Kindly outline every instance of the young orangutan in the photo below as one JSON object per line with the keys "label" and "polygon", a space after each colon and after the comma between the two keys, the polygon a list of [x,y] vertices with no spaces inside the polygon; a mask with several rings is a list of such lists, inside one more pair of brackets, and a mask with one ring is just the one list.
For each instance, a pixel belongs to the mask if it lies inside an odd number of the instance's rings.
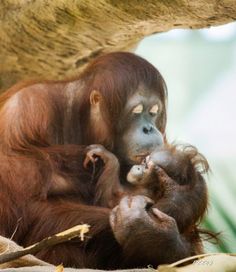
{"label": "young orangutan", "polygon": [[[207,187],[201,172],[205,172],[209,169],[207,162],[202,155],[198,153],[197,149],[191,146],[182,147],[175,145],[168,145],[159,147],[148,156],[144,160],[142,164],[132,166],[129,171],[125,180],[121,180],[112,186],[106,183],[105,177],[108,173],[102,173],[97,182],[97,190],[96,195],[99,191],[99,198],[103,206],[107,206],[112,208],[118,204],[121,198],[125,195],[142,195],[150,198],[153,202],[153,208],[157,208],[161,211],[174,218],[180,231],[183,232],[191,226],[197,223],[205,213],[207,204]],[[89,161],[93,160],[96,156],[101,158],[105,164],[109,161],[115,160],[114,155],[109,152],[102,147],[96,145],[92,152],[88,152],[84,163],[85,167]],[[115,167],[110,174],[118,176],[119,167]],[[108,192],[112,190],[112,193]]]}
{"label": "young orangutan", "polygon": [[[146,157],[145,161],[141,164],[132,166],[127,175],[127,180],[130,184],[127,191],[132,194],[139,194],[144,195],[152,199],[154,203],[153,207],[157,208],[175,219],[181,233],[190,226],[196,223],[203,216],[207,202],[207,191],[206,184],[200,172],[194,170],[201,166],[203,171],[207,170],[208,166],[201,154],[199,154],[195,148],[190,146],[186,147],[182,150],[176,146],[172,146],[167,149],[165,148],[159,148]],[[183,165],[185,166],[184,171],[183,172]],[[182,169],[181,172],[177,169]]]}
{"label": "young orangutan", "polygon": [[[133,241],[130,237],[130,228],[128,232],[125,228],[121,227],[125,222],[134,221],[140,217],[136,211],[135,205],[143,205],[143,206],[150,218],[155,218],[158,224],[160,241],[156,241],[156,245],[161,245],[162,239],[172,237],[174,233],[179,232],[179,245],[182,251],[186,250],[191,255],[202,252],[202,246],[197,225],[205,213],[207,205],[207,187],[201,172],[208,171],[208,166],[207,162],[201,154],[192,146],[183,147],[172,145],[167,145],[159,147],[143,160],[142,164],[130,166],[125,177],[120,176],[124,169],[119,170],[119,164],[115,156],[100,145],[94,145],[87,151],[83,166],[88,167],[89,160],[93,162],[98,166],[100,157],[104,164],[104,170],[96,181],[94,204],[98,204],[106,207],[113,208],[110,218],[110,223],[117,241],[122,245],[127,243],[127,239]],[[106,177],[111,175],[116,182],[111,185]],[[133,210],[134,212],[126,215],[125,210]],[[144,233],[141,222],[140,224],[140,233]],[[135,227],[137,231],[139,224],[136,224]],[[163,231],[168,229],[168,233]],[[133,203],[134,198],[137,201]]]}

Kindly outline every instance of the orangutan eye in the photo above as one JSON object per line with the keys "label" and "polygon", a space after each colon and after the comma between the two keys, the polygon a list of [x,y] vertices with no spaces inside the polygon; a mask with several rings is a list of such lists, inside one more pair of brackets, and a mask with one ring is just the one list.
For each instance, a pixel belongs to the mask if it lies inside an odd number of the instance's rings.
{"label": "orangutan eye", "polygon": [[135,107],[134,108],[132,111],[133,113],[138,114],[142,113],[143,111],[143,106],[144,105],[140,104]]}
{"label": "orangutan eye", "polygon": [[149,113],[152,115],[156,115],[158,113],[159,107],[156,103],[150,110]]}

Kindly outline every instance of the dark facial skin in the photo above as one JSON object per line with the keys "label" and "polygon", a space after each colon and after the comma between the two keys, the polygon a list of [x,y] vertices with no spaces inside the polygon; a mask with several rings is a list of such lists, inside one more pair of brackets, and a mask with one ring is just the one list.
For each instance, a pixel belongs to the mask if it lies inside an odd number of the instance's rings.
{"label": "dark facial skin", "polygon": [[[137,91],[128,98],[123,110],[120,114],[119,118],[119,122],[114,124],[116,128],[114,138],[115,136],[112,152],[107,152],[102,145],[89,145],[88,150],[84,165],[86,169],[89,161],[95,163],[99,160],[97,157],[101,158],[105,166],[102,174],[97,185],[99,189],[96,193],[95,203],[99,205],[112,207],[121,196],[120,189],[118,195],[116,189],[118,184],[120,184],[120,173],[126,177],[127,172],[126,169],[119,171],[120,167],[125,168],[140,162],[155,149],[163,144],[163,137],[159,128],[163,122],[163,113],[165,110],[162,100],[158,95],[157,91],[152,91],[144,87],[139,87]],[[106,105],[104,98],[99,91],[95,90],[90,94],[90,119],[91,129],[95,130],[100,139],[107,140],[108,123],[104,118],[104,112],[107,112]],[[90,141],[97,142],[96,138],[92,139],[90,137]],[[112,168],[115,164],[115,170]],[[99,169],[98,164],[96,164]]]}
{"label": "dark facial skin", "polygon": [[158,127],[158,124],[162,108],[162,104],[157,94],[151,92],[140,88],[141,90],[137,92],[129,98],[124,108],[124,111],[120,119],[118,127],[117,139],[115,144],[116,150],[120,159],[129,164],[140,163],[144,157],[151,153],[156,147],[163,144],[163,137]]}

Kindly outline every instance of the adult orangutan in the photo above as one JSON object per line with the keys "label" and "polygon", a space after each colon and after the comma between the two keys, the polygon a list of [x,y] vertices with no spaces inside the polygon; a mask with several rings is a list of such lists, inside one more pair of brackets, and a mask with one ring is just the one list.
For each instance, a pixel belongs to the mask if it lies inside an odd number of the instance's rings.
{"label": "adult orangutan", "polygon": [[[120,197],[118,188],[120,180],[124,180],[131,166],[140,162],[158,146],[165,142],[166,109],[165,103],[166,91],[164,80],[156,68],[142,58],[130,53],[118,53],[106,54],[94,60],[78,78],[68,81],[33,83],[16,85],[1,96],[2,107],[0,114],[0,235],[11,237],[19,244],[25,246],[78,224],[87,223],[91,228],[85,243],[75,239],[38,253],[38,257],[55,264],[62,263],[66,266],[101,268],[107,269],[154,265],[170,262],[197,253],[202,249],[195,222],[191,223],[185,232],[180,232],[174,218],[153,207],[152,200],[142,195],[123,196],[117,207],[115,201]],[[94,179],[89,170],[82,166],[89,166],[89,160],[95,161],[96,157],[102,158],[104,167],[100,176]],[[193,164],[192,171],[195,183],[202,182],[202,178]],[[201,212],[202,217],[206,207],[206,195],[204,191],[198,201],[205,204]],[[179,163],[178,172],[185,171],[185,163]],[[103,145],[108,151],[104,152],[95,144]],[[192,164],[191,160],[187,160],[187,164]],[[188,205],[192,203],[190,198]]]}

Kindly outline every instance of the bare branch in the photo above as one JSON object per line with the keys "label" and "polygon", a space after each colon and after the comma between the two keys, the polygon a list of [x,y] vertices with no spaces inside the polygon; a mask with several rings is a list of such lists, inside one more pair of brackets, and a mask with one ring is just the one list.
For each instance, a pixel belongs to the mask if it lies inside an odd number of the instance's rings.
{"label": "bare branch", "polygon": [[32,254],[33,255],[40,251],[41,250],[55,245],[72,239],[78,237],[83,241],[84,239],[84,234],[88,232],[89,230],[89,225],[85,224],[83,225],[78,225],[74,227],[60,233],[54,235],[50,237],[46,238],[39,242],[28,247],[20,249],[16,251],[11,252],[2,254],[0,254],[0,264],[2,264],[13,260],[19,258],[28,254]]}

